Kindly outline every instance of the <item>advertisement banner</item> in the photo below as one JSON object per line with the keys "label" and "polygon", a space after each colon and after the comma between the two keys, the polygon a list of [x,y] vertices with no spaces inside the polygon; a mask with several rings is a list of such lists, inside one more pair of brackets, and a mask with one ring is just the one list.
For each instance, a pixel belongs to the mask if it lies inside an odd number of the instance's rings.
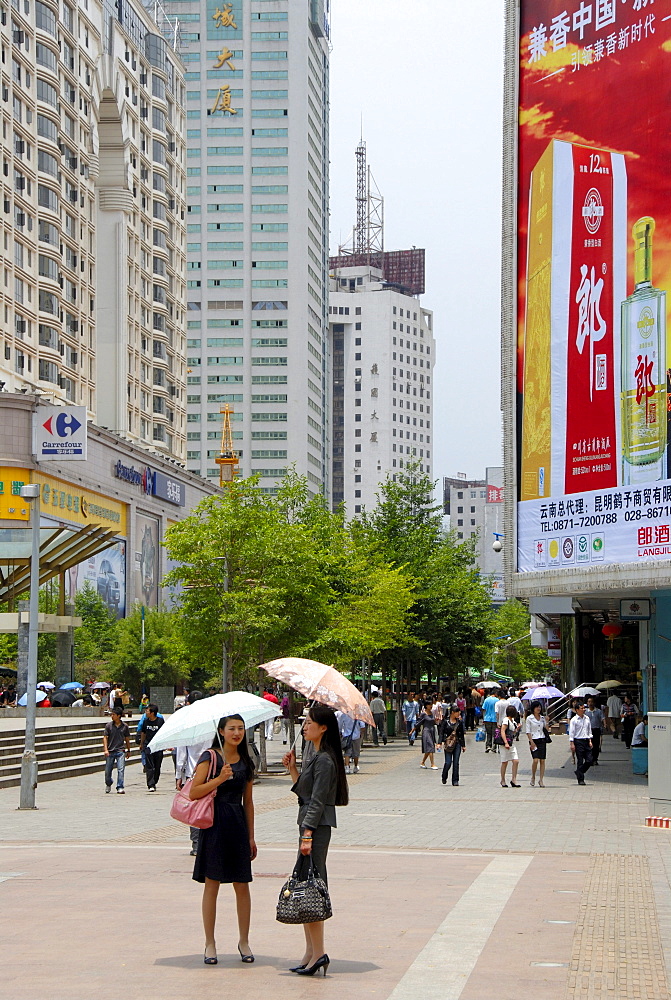
{"label": "advertisement banner", "polygon": [[667,289],[671,288],[671,19],[670,0],[520,0],[520,82],[518,190],[518,568],[520,572],[671,557],[665,538],[671,521],[665,512],[671,493],[671,345],[667,340]]}
{"label": "advertisement banner", "polygon": [[69,599],[73,602],[77,592],[82,591],[87,583],[92,587],[105,603],[108,609],[119,619],[125,617],[126,603],[126,545],[124,541],[118,541],[108,548],[66,571],[66,585]]}
{"label": "advertisement banner", "polygon": [[137,512],[135,522],[135,561],[134,565],[135,579],[135,588],[134,599],[148,607],[154,607],[158,606],[159,570],[159,520],[151,515]]}

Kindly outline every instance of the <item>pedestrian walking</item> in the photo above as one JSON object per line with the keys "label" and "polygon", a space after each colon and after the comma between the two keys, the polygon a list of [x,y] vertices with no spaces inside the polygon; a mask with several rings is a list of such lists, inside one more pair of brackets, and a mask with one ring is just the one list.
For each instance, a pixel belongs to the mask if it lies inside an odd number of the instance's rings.
{"label": "pedestrian walking", "polygon": [[387,743],[387,739],[385,726],[386,718],[386,705],[379,691],[372,699],[370,703],[370,708],[376,725],[372,728],[373,742],[375,747],[379,746],[380,737],[386,747]]}
{"label": "pedestrian walking", "polygon": [[417,720],[415,731],[421,729],[421,737],[423,756],[420,767],[426,768],[426,760],[430,759],[430,769],[438,769],[434,759],[436,740],[436,728],[435,721],[430,710],[430,704],[427,700],[424,705],[424,710]]}
{"label": "pedestrian walking", "polygon": [[103,747],[106,760],[105,767],[105,792],[110,794],[113,782],[112,772],[115,765],[117,769],[117,794],[125,794],[124,783],[125,764],[131,755],[130,738],[130,731],[128,725],[122,721],[122,713],[117,709],[112,709],[111,720],[106,724],[103,734]]}
{"label": "pedestrian walking", "polygon": [[164,724],[164,719],[158,715],[158,705],[150,704],[147,709],[144,719],[140,725],[140,748],[144,755],[147,786],[149,792],[155,792],[160,776],[163,757],[163,750],[152,752],[148,745],[153,737]]}
{"label": "pedestrian walking", "polygon": [[445,716],[445,710],[440,695],[436,692],[433,696],[433,702],[430,710],[436,724],[438,726]]}
{"label": "pedestrian walking", "polygon": [[626,748],[630,749],[634,730],[636,726],[639,714],[639,708],[633,701],[629,693],[625,693],[624,700],[621,708],[622,738],[625,742]]}
{"label": "pedestrian walking", "polygon": [[452,772],[452,786],[459,786],[460,770],[459,764],[461,754],[466,750],[464,726],[458,706],[454,704],[450,709],[448,717],[441,722],[438,731],[439,744],[443,747],[445,758],[441,778],[442,784],[446,784],[451,768]]}
{"label": "pedestrian walking", "polygon": [[339,711],[335,713],[339,728],[341,740],[341,747],[344,758],[345,773],[359,773],[359,761],[361,750],[361,739],[362,731],[365,727],[365,723],[345,713]]}
{"label": "pedestrian walking", "polygon": [[614,692],[608,697],[606,705],[609,726],[615,739],[619,739],[620,722],[622,706],[622,699]]}
{"label": "pedestrian walking", "polygon": [[[238,952],[243,963],[250,964],[255,960],[249,944],[251,901],[249,886],[252,880],[251,862],[256,858],[257,850],[254,838],[254,811],[252,794],[254,769],[249,753],[243,717],[236,714],[219,719],[215,738],[210,749],[201,754],[190,789],[190,798],[197,800],[215,790],[213,826],[200,831],[193,875],[194,880],[203,884],[202,913],[205,938],[204,963],[208,965],[217,964],[215,933],[217,902],[220,884],[233,884],[236,900],[238,931]],[[208,780],[213,752],[215,756],[213,777]]]}
{"label": "pedestrian walking", "polygon": [[285,693],[280,703],[281,715],[281,730],[283,742],[286,745],[288,741],[290,728],[290,717],[291,705],[289,695]]}
{"label": "pedestrian walking", "polygon": [[467,689],[465,696],[466,708],[465,722],[464,727],[465,731],[473,731],[475,727],[475,705],[471,691]]}
{"label": "pedestrian walking", "polygon": [[535,701],[530,704],[530,709],[526,719],[525,730],[528,738],[532,760],[532,771],[530,783],[531,787],[535,786],[537,769],[539,773],[539,787],[544,787],[544,778],[547,747],[547,721],[542,714],[542,706],[540,701]]}
{"label": "pedestrian walking", "polygon": [[593,746],[592,750],[593,762],[593,766],[599,766],[599,758],[601,746],[604,717],[601,709],[593,697],[589,696],[587,703],[586,714],[590,721],[592,732],[592,740]]}
{"label": "pedestrian walking", "polygon": [[499,730],[506,718],[506,716],[508,705],[507,697],[505,696],[503,691],[498,691],[498,698],[496,704],[496,720]]}
{"label": "pedestrian walking", "polygon": [[576,753],[577,765],[575,773],[579,785],[585,785],[584,777],[586,772],[592,765],[592,736],[590,720],[585,714],[585,706],[583,702],[576,702],[576,713],[572,717],[569,724],[569,735],[571,750]]}
{"label": "pedestrian walking", "polygon": [[507,700],[507,704],[515,707],[517,714],[517,722],[524,716],[524,705],[517,693],[513,690]]}
{"label": "pedestrian walking", "polygon": [[512,762],[512,773],[510,787],[521,787],[516,781],[519,764],[518,752],[515,743],[515,738],[518,732],[519,726],[516,720],[516,709],[512,706],[507,706],[505,716],[499,730],[502,738],[501,755],[500,782],[502,787],[508,787],[506,780],[507,763]]}
{"label": "pedestrian walking", "polygon": [[[265,739],[268,741],[272,741],[274,737],[274,718],[270,718],[265,723]],[[267,688],[264,692],[263,699],[268,701],[278,706],[280,702],[271,689]]]}
{"label": "pedestrian walking", "polygon": [[462,723],[465,723],[466,713],[466,699],[463,691],[458,691],[454,704],[455,703],[460,713]]}
{"label": "pedestrian walking", "polygon": [[[349,799],[347,781],[340,741],[340,733],[336,716],[330,708],[314,703],[309,710],[304,727],[305,740],[313,745],[314,753],[299,774],[293,749],[283,757],[283,764],[289,771],[294,783],[292,790],[299,798],[298,824],[300,832],[299,855],[304,857],[311,856],[315,870],[328,885],[326,863],[332,828],[337,826],[335,806],[347,806]],[[299,975],[312,976],[323,970],[324,977],[330,963],[324,942],[324,920],[303,925],[305,937],[305,949],[301,963],[290,970]]]}
{"label": "pedestrian walking", "polygon": [[413,747],[415,738],[414,733],[415,726],[419,715],[419,705],[416,700],[414,692],[410,692],[408,698],[402,703],[402,711],[406,726],[406,731],[408,739],[409,745]]}
{"label": "pedestrian walking", "polygon": [[492,692],[484,701],[482,706],[486,733],[486,741],[485,752],[496,752],[493,743],[494,734],[497,723],[497,709],[498,697]]}

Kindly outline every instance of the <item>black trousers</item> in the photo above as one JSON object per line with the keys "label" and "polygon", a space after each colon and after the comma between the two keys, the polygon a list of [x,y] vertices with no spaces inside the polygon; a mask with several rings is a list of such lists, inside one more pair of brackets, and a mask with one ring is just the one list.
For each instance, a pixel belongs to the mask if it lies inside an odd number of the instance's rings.
{"label": "black trousers", "polygon": [[623,729],[623,736],[627,749],[630,748],[634,730],[636,726],[636,716],[632,715],[625,715],[622,725]]}
{"label": "black trousers", "polygon": [[600,754],[602,733],[601,729],[592,729],[592,741],[593,745],[592,750],[593,763],[597,763]]}
{"label": "black trousers", "polygon": [[155,753],[146,752],[145,756],[146,778],[148,788],[156,786],[160,777],[163,757],[163,751],[159,751]]}
{"label": "black trousers", "polygon": [[466,709],[465,722],[465,729],[473,731],[475,728],[475,706]]}
{"label": "black trousers", "polygon": [[593,760],[592,748],[588,739],[574,739],[577,763],[576,774],[579,783],[583,783],[586,771],[592,766]]}
{"label": "black trousers", "polygon": [[384,713],[372,713],[375,721],[375,726],[372,730],[373,741],[375,746],[379,746],[379,737],[381,737],[386,746],[387,740],[385,729],[385,717]]}

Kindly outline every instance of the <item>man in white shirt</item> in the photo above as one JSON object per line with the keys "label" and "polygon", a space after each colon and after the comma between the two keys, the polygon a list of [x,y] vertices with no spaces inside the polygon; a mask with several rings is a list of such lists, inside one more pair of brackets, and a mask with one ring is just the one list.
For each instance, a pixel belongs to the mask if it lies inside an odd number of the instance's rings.
{"label": "man in white shirt", "polygon": [[366,723],[338,710],[336,714],[339,727],[346,773],[359,773],[359,760],[361,749],[361,738],[362,732]]}
{"label": "man in white shirt", "polygon": [[619,729],[621,725],[620,716],[621,718],[622,702],[618,695],[614,693],[607,699],[607,710],[608,722],[615,739],[619,739]]}
{"label": "man in white shirt", "polygon": [[633,732],[631,747],[648,747],[648,741],[645,732],[649,716],[645,715],[635,728]]}
{"label": "man in white shirt", "polygon": [[583,702],[576,702],[576,713],[571,719],[569,725],[570,750],[576,754],[577,766],[575,773],[579,785],[585,785],[584,775],[593,763],[592,752],[592,733],[590,720],[585,714],[585,706]]}
{"label": "man in white shirt", "polygon": [[523,703],[517,694],[513,693],[507,700],[507,705],[511,705],[515,708],[521,718],[524,716],[524,707]]}
{"label": "man in white shirt", "polygon": [[497,718],[497,724],[499,729],[506,718],[506,714],[509,703],[507,699],[503,696],[503,692],[499,692],[499,697],[495,707]]}

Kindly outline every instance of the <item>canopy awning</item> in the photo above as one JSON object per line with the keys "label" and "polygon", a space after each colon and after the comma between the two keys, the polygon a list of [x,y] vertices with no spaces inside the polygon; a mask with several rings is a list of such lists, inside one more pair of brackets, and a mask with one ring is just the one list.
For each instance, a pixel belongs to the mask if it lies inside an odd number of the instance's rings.
{"label": "canopy awning", "polygon": [[[40,528],[40,585],[72,567],[109,547],[117,537],[116,529],[94,524],[79,527],[60,525]],[[0,601],[9,601],[28,591],[30,580],[31,529],[25,528],[0,528]]]}

